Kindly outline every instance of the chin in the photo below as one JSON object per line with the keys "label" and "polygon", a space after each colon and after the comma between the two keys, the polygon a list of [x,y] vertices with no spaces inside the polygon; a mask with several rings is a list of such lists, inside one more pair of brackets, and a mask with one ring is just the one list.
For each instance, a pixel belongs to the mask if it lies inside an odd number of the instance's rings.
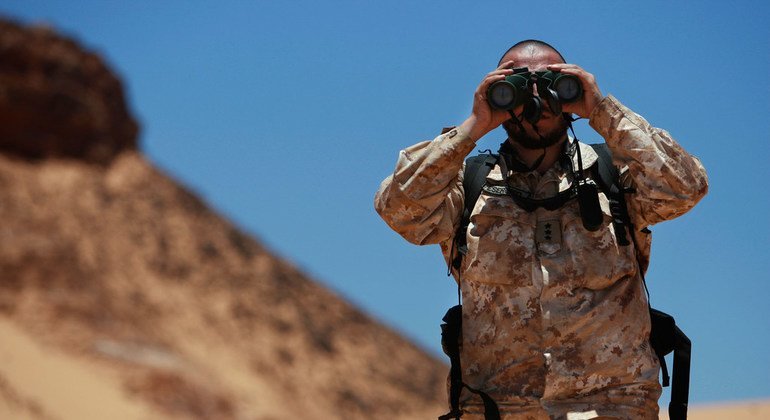
{"label": "chin", "polygon": [[503,124],[510,140],[528,149],[542,149],[561,142],[566,136],[568,126],[566,122],[562,119],[553,118],[554,114],[549,114],[545,119],[547,124],[541,125],[543,118],[535,125],[543,138],[540,138],[531,125],[527,122],[521,123],[525,128],[524,132],[519,131],[513,124]]}

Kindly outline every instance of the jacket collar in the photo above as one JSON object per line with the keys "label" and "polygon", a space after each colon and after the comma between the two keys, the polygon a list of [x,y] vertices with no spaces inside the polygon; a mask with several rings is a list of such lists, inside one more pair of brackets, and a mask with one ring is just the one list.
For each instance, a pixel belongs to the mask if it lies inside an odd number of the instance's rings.
{"label": "jacket collar", "polygon": [[[579,169],[577,147],[580,147],[580,155],[582,158],[582,166],[584,170],[588,169],[594,165],[598,161],[598,156],[592,147],[584,143],[580,142],[569,136],[567,140],[563,145],[562,156],[559,161],[563,166],[567,163],[566,159],[570,159],[575,170]],[[499,153],[502,160],[504,158],[504,166],[515,172],[523,173],[530,172],[529,168],[518,159],[516,151],[507,140],[500,145]],[[570,170],[566,166],[563,170]]]}

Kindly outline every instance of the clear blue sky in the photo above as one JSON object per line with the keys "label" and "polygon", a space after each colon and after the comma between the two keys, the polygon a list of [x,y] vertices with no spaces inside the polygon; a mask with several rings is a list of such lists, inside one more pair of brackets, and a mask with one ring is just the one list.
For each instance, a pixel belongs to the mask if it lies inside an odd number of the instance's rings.
{"label": "clear blue sky", "polygon": [[[654,305],[673,313],[694,344],[691,397],[693,403],[770,397],[770,284],[768,168],[770,161],[770,12],[767,1],[716,2],[624,1],[475,2],[465,1],[249,1],[227,2],[177,1],[55,1],[3,0],[0,13],[29,22],[46,22],[103,54],[124,80],[132,109],[142,124],[141,144],[150,159],[279,254],[430,351],[440,354],[438,320],[457,298],[454,283],[447,276],[437,247],[413,247],[389,230],[372,209],[372,197],[381,180],[393,169],[399,149],[436,135],[443,126],[459,124],[470,111],[472,91],[509,45],[524,38],[539,38],[552,43],[571,61],[594,73],[604,93],[611,93],[656,126],[669,130],[685,148],[702,159],[710,175],[711,192],[689,215],[653,228],[655,240],[648,281]],[[590,143],[601,140],[585,123],[577,125],[577,136]],[[504,135],[495,131],[480,142],[479,148],[496,148]]]}

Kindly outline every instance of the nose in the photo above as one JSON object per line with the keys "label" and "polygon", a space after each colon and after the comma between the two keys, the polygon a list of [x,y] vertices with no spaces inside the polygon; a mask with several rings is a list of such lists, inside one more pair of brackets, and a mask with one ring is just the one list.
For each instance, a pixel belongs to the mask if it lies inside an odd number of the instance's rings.
{"label": "nose", "polygon": [[533,78],[531,81],[532,91],[532,95],[535,96],[539,96],[537,82],[535,81],[537,80]]}

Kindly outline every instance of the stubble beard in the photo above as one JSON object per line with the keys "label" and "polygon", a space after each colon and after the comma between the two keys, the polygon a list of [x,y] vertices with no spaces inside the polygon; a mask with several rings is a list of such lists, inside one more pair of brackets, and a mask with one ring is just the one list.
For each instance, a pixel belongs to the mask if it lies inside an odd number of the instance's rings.
{"label": "stubble beard", "polygon": [[[567,121],[559,115],[559,123],[556,127],[545,133],[540,133],[540,136],[531,134],[524,130],[517,124],[509,120],[503,123],[503,127],[508,135],[508,140],[518,144],[524,148],[532,150],[543,149],[553,145],[565,138],[568,125]],[[522,124],[530,124],[527,122],[522,122]]]}

